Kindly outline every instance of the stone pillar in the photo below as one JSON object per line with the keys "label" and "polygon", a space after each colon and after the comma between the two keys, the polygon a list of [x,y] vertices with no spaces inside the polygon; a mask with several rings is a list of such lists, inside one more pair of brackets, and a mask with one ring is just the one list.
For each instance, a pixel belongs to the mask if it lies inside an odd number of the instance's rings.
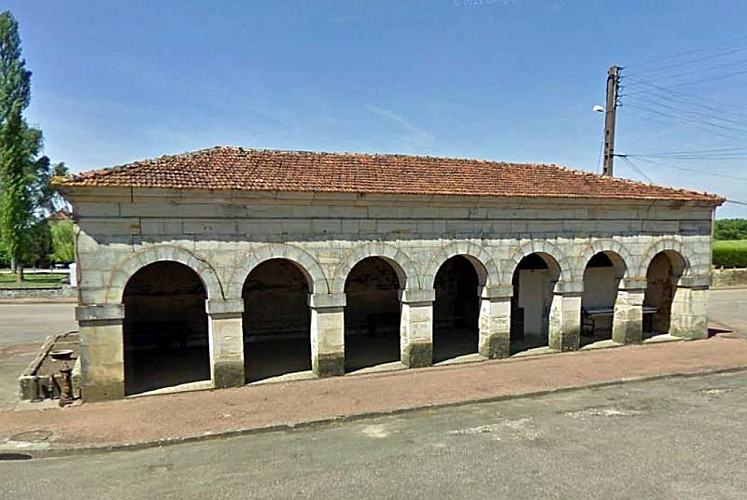
{"label": "stone pillar", "polygon": [[309,305],[311,309],[311,336],[312,370],[317,377],[324,377],[344,375],[345,371],[344,328],[344,308],[346,304],[346,295],[342,294],[317,294],[309,295]]}
{"label": "stone pillar", "polygon": [[89,402],[124,398],[125,394],[124,365],[124,340],[123,331],[124,309],[123,304],[89,304],[78,306],[74,312],[79,325],[81,370],[81,395],[84,401]]}
{"label": "stone pillar", "polygon": [[433,303],[435,299],[435,289],[426,289],[424,290],[401,290],[400,295],[401,309],[400,334],[401,362],[409,368],[418,368],[432,365],[433,349]]}
{"label": "stone pillar", "polygon": [[549,326],[549,346],[553,349],[564,351],[578,350],[580,345],[581,313],[581,307],[583,291],[583,282],[561,282],[556,283],[550,311]]}
{"label": "stone pillar", "polygon": [[643,339],[643,318],[642,309],[647,282],[645,278],[631,278],[622,280],[614,306],[614,310],[612,332],[612,340],[618,343],[625,344],[641,343]]}
{"label": "stone pillar", "polygon": [[220,300],[208,299],[207,304],[207,312],[209,320],[209,344],[211,375],[214,388],[238,387],[245,384],[243,328],[243,321],[244,303],[243,299]]}
{"label": "stone pillar", "polygon": [[513,285],[483,286],[478,292],[480,299],[479,326],[479,346],[478,351],[481,356],[491,359],[509,357],[510,351],[511,298],[513,294]]}
{"label": "stone pillar", "polygon": [[708,338],[708,325],[707,296],[712,276],[687,276],[679,279],[671,310],[670,335],[688,340],[703,339]]}

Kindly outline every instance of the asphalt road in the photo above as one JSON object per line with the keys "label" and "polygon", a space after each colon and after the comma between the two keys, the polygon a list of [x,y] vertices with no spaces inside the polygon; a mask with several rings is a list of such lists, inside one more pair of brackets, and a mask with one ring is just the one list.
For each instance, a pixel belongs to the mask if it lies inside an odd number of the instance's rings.
{"label": "asphalt road", "polygon": [[733,374],[661,380],[444,409],[345,423],[321,428],[279,432],[151,449],[19,462],[0,462],[0,498],[37,499],[59,494],[61,488],[83,498],[112,499],[147,498],[425,498],[637,498],[658,499],[746,498],[747,472],[744,465],[747,448],[747,372]]}
{"label": "asphalt road", "polygon": [[49,336],[77,329],[77,324],[74,319],[74,304],[68,303],[0,303],[0,409],[8,409],[16,406],[18,399],[18,377],[24,370],[36,355],[45,339]]}
{"label": "asphalt road", "polygon": [[735,331],[741,335],[747,337],[747,289],[720,289],[709,291],[709,314],[711,323],[715,326],[723,326]]}
{"label": "asphalt road", "polygon": [[78,329],[74,316],[75,303],[0,303],[0,346],[5,345],[23,344],[37,342],[41,343],[48,336]]}

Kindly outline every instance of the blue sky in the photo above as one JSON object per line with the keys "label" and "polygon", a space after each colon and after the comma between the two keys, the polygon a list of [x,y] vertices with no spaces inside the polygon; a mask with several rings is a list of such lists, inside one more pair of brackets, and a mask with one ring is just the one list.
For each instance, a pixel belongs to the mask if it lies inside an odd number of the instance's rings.
{"label": "blue sky", "polygon": [[[603,104],[607,68],[613,63],[625,67],[616,152],[630,154],[714,150],[686,155],[634,157],[616,160],[616,176],[646,180],[636,167],[655,183],[710,191],[747,203],[747,106],[743,90],[747,84],[747,36],[743,36],[747,2],[725,1],[437,0],[422,1],[300,0],[238,2],[176,0],[112,2],[5,0],[0,9],[9,8],[19,21],[26,64],[32,71],[32,102],[26,118],[45,132],[45,154],[79,171],[222,144],[263,148],[419,154],[558,164],[597,172],[604,114],[591,112],[592,104]],[[747,217],[747,205],[727,204],[718,211],[718,217]]]}

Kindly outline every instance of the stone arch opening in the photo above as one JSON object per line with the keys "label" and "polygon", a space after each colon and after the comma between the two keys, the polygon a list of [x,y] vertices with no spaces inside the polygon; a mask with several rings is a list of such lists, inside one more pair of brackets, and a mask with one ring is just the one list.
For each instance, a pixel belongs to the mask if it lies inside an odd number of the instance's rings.
{"label": "stone arch opening", "polygon": [[277,258],[267,260],[253,268],[246,278],[242,288],[242,298],[244,302],[244,312],[242,316],[244,348],[245,376],[248,383],[270,378],[286,374],[311,370],[311,345],[310,334],[311,316],[308,301],[310,290],[310,277],[299,265],[287,259]]}
{"label": "stone arch opening", "polygon": [[645,339],[655,335],[668,333],[670,329],[673,309],[679,281],[686,269],[686,261],[681,254],[673,250],[665,250],[656,254],[648,265],[646,276],[647,284],[644,296],[644,310],[653,311],[644,315],[643,328],[643,335]]}
{"label": "stone arch opening", "polygon": [[436,274],[434,282],[435,298],[433,309],[433,362],[436,363],[460,356],[477,353],[479,341],[479,323],[480,299],[478,293],[479,286],[484,284],[487,273],[481,265],[478,270],[472,260],[464,256],[459,255],[450,258],[441,265]]}
{"label": "stone arch opening", "polygon": [[620,255],[612,251],[602,251],[593,255],[586,264],[583,275],[583,292],[581,304],[581,335],[580,342],[581,346],[600,341],[611,339],[614,319],[614,310],[618,295],[619,285],[626,272],[626,264]]}
{"label": "stone arch opening", "polygon": [[554,294],[555,285],[559,281],[561,273],[560,267],[556,260],[547,253],[536,252],[523,257],[516,267],[512,276],[513,294],[511,302],[511,354],[528,350],[547,346],[549,342],[549,323]]}
{"label": "stone arch opening", "polygon": [[382,257],[367,257],[357,263],[350,271],[345,281],[344,290],[346,295],[345,318],[345,371],[349,372],[382,364],[400,361],[400,327],[401,309],[399,293],[403,285],[403,272],[395,262]]}
{"label": "stone arch opening", "polygon": [[199,381],[210,380],[210,360],[208,330],[208,321],[205,304],[208,292],[198,274],[188,266],[174,261],[160,261],[142,267],[130,277],[124,288],[123,298],[125,317],[123,322],[125,381],[125,394],[130,395]]}

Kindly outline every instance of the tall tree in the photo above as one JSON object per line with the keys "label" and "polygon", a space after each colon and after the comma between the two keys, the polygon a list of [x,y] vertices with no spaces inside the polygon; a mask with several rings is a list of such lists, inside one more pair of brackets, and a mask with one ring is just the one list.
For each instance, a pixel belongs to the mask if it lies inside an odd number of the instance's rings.
{"label": "tall tree", "polygon": [[37,182],[37,168],[49,170],[49,162],[37,159],[42,143],[41,131],[28,127],[22,115],[30,101],[30,82],[31,72],[25,68],[25,61],[21,56],[21,48],[18,25],[10,11],[0,13],[0,233],[5,250],[14,264],[18,274],[19,281],[23,281],[23,258],[29,231],[34,222],[35,191],[38,191]]}

